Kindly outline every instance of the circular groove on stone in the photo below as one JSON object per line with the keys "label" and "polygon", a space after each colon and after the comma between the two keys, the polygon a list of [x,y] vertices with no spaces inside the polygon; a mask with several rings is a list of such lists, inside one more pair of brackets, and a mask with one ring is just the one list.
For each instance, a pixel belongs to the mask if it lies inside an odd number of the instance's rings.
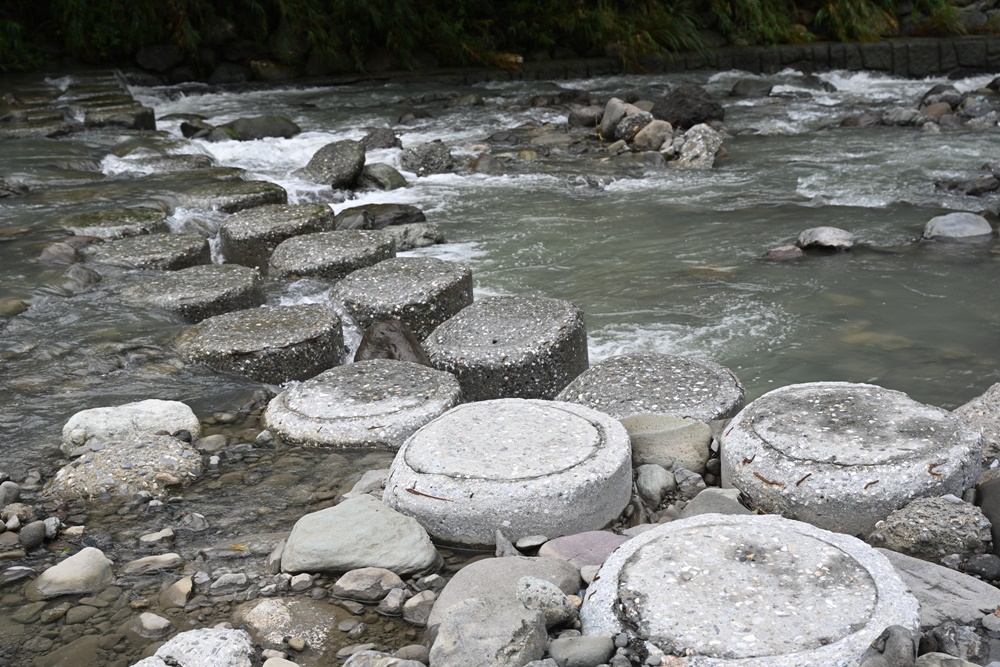
{"label": "circular groove on stone", "polygon": [[163,211],[151,208],[138,207],[136,208],[106,209],[73,214],[62,219],[62,225],[68,231],[76,235],[91,236],[107,240],[168,231],[166,215]]}
{"label": "circular groove on stone", "polygon": [[396,449],[417,429],[454,406],[461,400],[461,390],[453,376],[418,364],[377,358],[331,369],[278,395],[269,405],[264,414],[265,425],[288,442],[323,446]]}
{"label": "circular groove on stone", "polygon": [[586,594],[581,616],[585,634],[627,634],[653,648],[652,652],[676,656],[671,663],[688,667],[809,667],[822,664],[856,664],[869,644],[889,625],[898,624],[916,631],[919,623],[918,604],[886,558],[860,540],[775,516],[739,516],[708,514],[659,526],[628,541],[609,557]]}
{"label": "circular groove on stone", "polygon": [[337,231],[313,233],[287,239],[279,244],[271,255],[269,273],[272,277],[311,276],[337,281],[355,271],[396,256],[395,241],[388,233],[377,231],[359,231]]}
{"label": "circular groove on stone", "polygon": [[278,384],[290,380],[305,380],[343,361],[343,334],[340,320],[332,310],[317,304],[248,309],[211,317],[187,330],[177,343],[182,357],[188,363],[201,364],[220,371],[240,373],[258,381]]}
{"label": "circular groove on stone", "polygon": [[326,204],[305,204],[295,205],[275,204],[256,207],[235,213],[223,222],[219,231],[220,250],[227,261],[257,268],[264,272],[268,270],[268,263],[272,253],[283,241],[299,235],[333,230],[334,213]]}
{"label": "circular groove on stone", "polygon": [[601,529],[618,517],[631,498],[632,476],[629,438],[620,422],[581,405],[531,399],[500,399],[467,404],[454,408],[418,430],[401,447],[392,464],[382,501],[403,513],[415,517],[435,539],[444,543],[471,546],[494,545],[497,529],[513,541],[531,535],[543,534],[551,537]]}
{"label": "circular groove on stone", "polygon": [[582,312],[570,302],[543,297],[527,296],[497,296],[479,300],[436,329],[425,341],[425,348],[435,367],[454,373],[462,384],[467,400],[475,401],[511,397],[552,399],[573,379],[586,370],[588,365],[587,336]]}
{"label": "circular groove on stone", "polygon": [[434,258],[412,257],[395,257],[353,272],[337,283],[333,291],[332,298],[341,302],[363,331],[376,322],[391,319],[398,319],[408,326],[419,339],[424,340],[432,330],[473,302],[472,274],[470,269],[463,265]]}
{"label": "circular groove on stone", "polygon": [[647,413],[665,414],[677,417],[688,417],[706,422],[731,417],[743,407],[745,390],[732,371],[712,362],[665,354],[627,354],[608,358],[596,364],[573,381],[560,393],[557,399],[586,405],[620,419],[636,414]]}
{"label": "circular groove on stone", "polygon": [[209,264],[187,268],[161,276],[145,277],[139,282],[123,290],[122,296],[131,301],[145,303],[170,311],[195,322],[230,311],[250,308],[264,303],[263,282],[259,273],[254,269],[239,265],[223,265]]}
{"label": "circular groove on stone", "polygon": [[207,264],[211,261],[208,240],[201,236],[184,234],[150,234],[141,236],[110,241],[105,243],[88,246],[83,252],[87,261],[126,268],[144,269],[177,270],[201,264]]}
{"label": "circular groove on stone", "polygon": [[878,521],[919,496],[962,495],[978,478],[983,438],[952,413],[911,400],[906,394],[871,385],[836,382],[794,384],[765,394],[742,410],[722,437],[722,475],[743,492],[759,508],[829,529],[854,535],[868,535]]}

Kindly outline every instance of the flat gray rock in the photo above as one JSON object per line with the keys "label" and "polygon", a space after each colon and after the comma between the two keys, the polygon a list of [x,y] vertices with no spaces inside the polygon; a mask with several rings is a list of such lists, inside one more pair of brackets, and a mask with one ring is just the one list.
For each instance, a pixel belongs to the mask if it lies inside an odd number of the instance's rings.
{"label": "flat gray rock", "polygon": [[166,213],[158,209],[143,207],[134,208],[108,209],[71,214],[62,219],[61,223],[66,230],[76,235],[91,236],[107,240],[167,231]]}
{"label": "flat gray rock", "polygon": [[287,205],[282,203],[254,208],[236,213],[223,222],[219,230],[219,247],[227,262],[258,268],[263,272],[267,272],[271,254],[282,242],[295,236],[334,230],[334,217],[332,209],[324,204],[309,204]]}
{"label": "flat gray rock", "polygon": [[83,251],[85,261],[124,268],[141,269],[177,270],[201,264],[207,264],[211,261],[208,240],[198,235],[172,234],[151,234],[135,237],[125,238],[87,246]]}
{"label": "flat gray rock", "polygon": [[753,513],[739,502],[740,492],[736,489],[723,489],[715,487],[709,487],[699,493],[687,503],[681,513],[679,518],[683,519],[708,513],[749,515]]}
{"label": "flat gray rock", "polygon": [[329,185],[334,188],[350,188],[358,178],[365,164],[365,150],[360,142],[349,140],[342,140],[325,145],[314,154],[307,165],[300,171],[300,175],[307,180],[320,184]]}
{"label": "flat gray rock", "polygon": [[233,616],[234,623],[246,628],[254,642],[266,648],[277,650],[287,650],[286,637],[295,636],[303,638],[311,649],[321,652],[327,645],[338,623],[350,617],[347,611],[326,601],[319,601],[306,597],[266,598],[251,601],[237,608]]}
{"label": "flat gray rock", "polygon": [[928,239],[952,240],[961,239],[987,239],[992,235],[993,230],[990,224],[983,216],[966,212],[956,212],[932,218],[925,226],[923,233],[923,238]]}
{"label": "flat gray rock", "polygon": [[589,362],[584,314],[571,302],[535,296],[497,296],[479,300],[439,327],[426,339],[425,348],[435,367],[456,374],[468,401],[504,398],[535,398],[552,399],[571,381],[587,369]]}
{"label": "flat gray rock", "polygon": [[459,405],[421,428],[403,444],[392,464],[383,499],[389,505],[417,519],[436,540],[452,544],[476,546],[494,545],[498,529],[511,541],[537,534],[554,536],[604,528],[620,515],[631,498],[632,478],[629,437],[620,423],[601,413],[576,404],[524,399],[502,399]]}
{"label": "flat gray rock", "polygon": [[340,280],[352,272],[396,256],[395,241],[391,234],[378,231],[355,230],[312,233],[287,239],[277,246],[271,255],[269,265],[269,275],[279,278],[296,277],[315,277],[335,281]]}
{"label": "flat gray rock", "polygon": [[538,556],[565,560],[579,568],[591,565],[600,566],[612,552],[626,542],[628,538],[608,531],[588,531],[580,533],[572,534],[550,540],[541,546],[538,552]]}
{"label": "flat gray rock", "polygon": [[587,591],[581,613],[584,635],[615,636],[623,632],[672,665],[698,667],[723,664],[744,667],[814,667],[818,665],[855,666],[871,642],[890,624],[918,629],[918,604],[886,558],[859,540],[774,516],[738,516],[706,515],[662,525],[633,538],[611,555]]}
{"label": "flat gray rock", "polygon": [[233,180],[231,181],[220,181],[192,187],[181,194],[179,198],[182,206],[231,213],[269,204],[287,204],[287,192],[279,185],[265,181],[253,181]]}
{"label": "flat gray rock", "polygon": [[405,323],[421,341],[437,326],[473,302],[472,272],[465,265],[432,258],[410,257],[395,257],[356,271],[339,281],[330,298],[342,304],[363,330],[380,320],[397,319]]}
{"label": "flat gray rock", "polygon": [[144,277],[122,291],[122,297],[128,301],[147,304],[175,313],[192,322],[198,322],[209,317],[236,310],[251,308],[264,303],[263,281],[258,270],[235,264],[207,264],[179,270],[162,276]]}
{"label": "flat gray rock", "polygon": [[305,515],[297,521],[288,538],[282,555],[281,566],[283,573],[344,572],[365,567],[381,567],[403,575],[433,570],[439,566],[441,559],[425,531],[415,519],[403,515],[367,494],[343,501],[336,506]]}
{"label": "flat gray rock", "polygon": [[544,616],[541,611],[527,609],[521,604],[511,604],[489,597],[467,599],[458,603],[442,616],[437,635],[430,651],[430,663],[436,667],[519,667],[544,655],[547,639]]}
{"label": "flat gray rock", "polygon": [[283,392],[270,402],[263,416],[265,427],[280,435],[285,442],[344,448],[373,448],[397,450],[417,429],[459,403],[462,393],[456,379],[449,374],[414,363],[383,359],[373,359],[333,368]]}
{"label": "flat gray rock", "polygon": [[977,481],[983,444],[981,436],[947,410],[917,403],[902,393],[871,385],[834,382],[791,385],[768,393],[747,406],[724,432],[721,445],[723,478],[742,491],[757,508],[839,532],[866,537],[880,520],[917,497],[951,494],[959,497]]}
{"label": "flat gray rock", "polygon": [[304,380],[342,362],[344,353],[342,325],[338,316],[330,309],[316,303],[292,306],[279,306],[238,311],[209,318],[183,332],[177,343],[182,358],[188,363],[203,365],[218,371],[242,374],[261,382],[278,384],[292,380]]}
{"label": "flat gray rock", "polygon": [[68,455],[76,449],[97,441],[128,438],[144,435],[152,435],[160,431],[174,433],[180,430],[187,430],[196,440],[200,435],[200,423],[191,408],[182,402],[150,399],[142,401],[113,406],[89,409],[77,412],[63,426],[61,450]]}
{"label": "flat gray rock", "polygon": [[680,418],[687,417],[705,422],[734,416],[743,406],[745,392],[741,383],[731,371],[715,363],[666,354],[630,354],[611,357],[591,367],[559,393],[557,400],[576,402],[599,410],[619,419],[642,413],[664,414]]}

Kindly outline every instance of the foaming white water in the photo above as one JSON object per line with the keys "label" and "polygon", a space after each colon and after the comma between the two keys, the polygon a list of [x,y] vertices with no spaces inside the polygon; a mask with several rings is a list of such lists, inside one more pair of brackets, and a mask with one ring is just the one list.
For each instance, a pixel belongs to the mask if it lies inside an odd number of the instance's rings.
{"label": "foaming white water", "polygon": [[481,244],[477,242],[467,242],[465,243],[448,243],[431,246],[398,253],[399,256],[418,257],[430,257],[447,261],[461,262],[469,264],[488,256],[488,252],[481,248]]}

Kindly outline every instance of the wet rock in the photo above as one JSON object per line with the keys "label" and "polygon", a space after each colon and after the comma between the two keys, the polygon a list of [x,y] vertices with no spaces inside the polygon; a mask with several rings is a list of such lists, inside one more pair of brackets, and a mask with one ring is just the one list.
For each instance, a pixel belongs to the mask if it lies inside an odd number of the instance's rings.
{"label": "wet rock", "polygon": [[962,94],[950,84],[936,84],[923,95],[920,102],[920,106],[925,107],[934,104],[941,103],[945,103],[952,108],[957,108],[962,102],[964,98]]}
{"label": "wet rock", "polygon": [[403,582],[397,574],[385,568],[369,567],[349,571],[338,579],[332,587],[331,592],[334,596],[367,602],[381,601],[392,589],[399,589],[403,588]]}
{"label": "wet rock", "polygon": [[408,327],[397,319],[374,323],[365,331],[354,358],[355,362],[371,359],[387,359],[410,362],[432,367],[430,360],[422,347],[420,342]]}
{"label": "wet rock", "polygon": [[920,108],[920,113],[922,116],[936,120],[947,114],[951,114],[953,107],[945,102],[937,102]]}
{"label": "wet rock", "polygon": [[321,232],[292,237],[279,244],[270,257],[268,273],[275,278],[302,277],[315,277],[337,282],[356,270],[368,267],[395,256],[395,243],[391,235],[382,231],[360,230]]}
{"label": "wet rock", "polygon": [[163,431],[170,433],[186,430],[196,438],[201,434],[200,423],[190,407],[178,401],[167,401],[155,399],[114,406],[84,410],[73,415],[63,427],[61,448],[67,456],[80,447],[86,447],[92,442],[123,439],[154,434]]}
{"label": "wet rock", "polygon": [[454,164],[454,160],[447,146],[437,139],[436,141],[431,142],[407,148],[403,152],[400,158],[402,168],[419,176],[424,176],[452,171]]}
{"label": "wet rock", "polygon": [[725,117],[725,111],[722,105],[712,99],[710,94],[700,86],[692,84],[683,84],[672,90],[665,96],[656,102],[651,111],[654,118],[671,123],[674,127],[689,128],[714,121],[723,121]]}
{"label": "wet rock", "polygon": [[518,667],[530,661],[540,659],[544,654],[547,636],[543,613],[525,609],[522,605],[505,603],[492,598],[471,598],[457,603],[442,616],[437,635],[430,652],[430,662],[437,667],[466,667],[473,664],[483,667]]}
{"label": "wet rock", "polygon": [[714,165],[716,155],[722,146],[723,140],[721,134],[707,125],[703,124],[698,124],[687,130],[684,136],[684,144],[677,159],[669,163],[676,168],[699,170],[711,169]]}
{"label": "wet rock", "polygon": [[768,81],[759,78],[743,77],[736,81],[730,91],[730,96],[741,97],[766,97],[770,95],[773,87]]}
{"label": "wet rock", "polygon": [[435,223],[415,223],[413,224],[399,225],[387,227],[384,231],[392,235],[395,241],[397,252],[401,252],[418,248],[426,247],[445,242],[444,235]]}
{"label": "wet rock", "polygon": [[76,639],[45,655],[34,659],[34,667],[77,667],[81,665],[96,665],[101,664],[99,649],[100,635],[86,635]]}
{"label": "wet rock", "polygon": [[42,572],[32,585],[35,593],[41,600],[71,594],[97,593],[114,582],[114,576],[111,567],[112,563],[101,550],[91,547],[86,547],[80,551]]}
{"label": "wet rock", "polygon": [[79,260],[80,256],[77,250],[68,244],[60,242],[50,244],[44,248],[39,257],[39,262],[43,264],[56,265],[69,265]]}
{"label": "wet rock", "polygon": [[391,166],[383,163],[365,164],[357,182],[357,188],[363,190],[375,190],[388,191],[406,187],[408,184],[404,176]]}
{"label": "wet rock", "polygon": [[[357,228],[380,230],[390,226],[426,222],[426,216],[419,208],[406,204],[368,204],[345,209],[335,217],[334,221],[336,230],[353,229]],[[362,228],[357,226],[357,219],[364,220]]]}
{"label": "wet rock", "polygon": [[613,141],[617,138],[615,135],[615,131],[620,121],[628,115],[641,113],[641,110],[636,107],[617,98],[611,98],[606,104],[604,108],[599,129],[599,133],[602,138],[607,141]]}
{"label": "wet rock", "polygon": [[[971,400],[967,403],[955,409],[953,413],[963,419],[974,429],[982,431],[985,440],[984,455],[984,461],[1000,455],[1000,382],[988,388],[983,394]],[[1000,514],[996,519],[989,517],[996,523],[1000,523]],[[1000,540],[994,539],[994,544],[1000,544]]]}
{"label": "wet rock", "polygon": [[189,188],[179,195],[179,200],[183,206],[227,213],[234,213],[244,210],[266,205],[285,205],[288,199],[287,192],[279,185],[265,181],[232,180],[225,182],[219,182],[199,185]]}
{"label": "wet rock", "polygon": [[921,118],[921,113],[916,109],[908,107],[895,107],[882,112],[881,120],[884,125],[901,126],[908,126],[915,125]]}
{"label": "wet rock", "polygon": [[991,524],[979,508],[952,497],[917,498],[903,507],[890,513],[886,519],[877,523],[874,531],[868,538],[869,543],[920,558],[937,562],[944,555],[957,554],[964,556],[987,553],[991,550]]}
{"label": "wet rock", "polygon": [[268,271],[268,262],[273,252],[281,242],[296,236],[318,232],[332,231],[335,227],[333,211],[326,204],[300,204],[264,206],[233,214],[219,228],[219,247],[227,262],[256,268],[263,272]]}
{"label": "wet rock", "polygon": [[925,226],[923,233],[923,238],[928,239],[951,240],[955,239],[968,240],[988,240],[992,235],[993,231],[989,222],[983,217],[976,214],[964,212],[956,212],[932,218]]}
{"label": "wet rock", "polygon": [[549,654],[558,667],[595,667],[599,665],[608,663],[616,649],[612,637],[590,636],[577,637],[555,638],[549,645],[548,650]]}
{"label": "wet rock", "polygon": [[288,539],[282,557],[282,571],[287,573],[310,572],[344,572],[365,567],[381,567],[403,575],[435,569],[440,561],[440,557],[423,528],[413,519],[395,511],[367,494],[344,501],[336,506],[306,515],[297,521]]}
{"label": "wet rock", "polygon": [[254,653],[254,648],[247,632],[239,629],[205,628],[179,633],[157,649],[154,655],[137,663],[132,667],[166,667],[170,665],[182,665],[186,667],[250,667]]}
{"label": "wet rock", "polygon": [[636,113],[630,113],[623,117],[616,125],[614,129],[613,135],[616,140],[623,140],[627,142],[631,142],[635,139],[636,135],[653,121],[651,113],[641,111]]}
{"label": "wet rock", "polygon": [[576,106],[571,109],[567,119],[570,126],[590,128],[595,128],[599,126],[603,117],[604,109],[596,105],[591,105],[587,106]]}
{"label": "wet rock", "polygon": [[118,209],[106,209],[73,214],[62,219],[61,224],[67,231],[80,236],[90,236],[107,240],[167,231],[166,213],[157,209],[141,207]]}
{"label": "wet rock", "polygon": [[42,545],[46,536],[46,527],[44,521],[33,521],[23,526],[19,532],[19,540],[21,545],[25,550],[30,551]]}
{"label": "wet rock", "polygon": [[237,139],[241,141],[248,141],[269,138],[291,138],[301,133],[301,128],[288,117],[265,115],[256,117],[240,118],[229,122],[220,127],[231,129],[237,135]]}
{"label": "wet rock", "polygon": [[162,276],[146,277],[123,290],[122,297],[129,301],[148,304],[177,314],[191,322],[197,322],[213,316],[232,311],[255,307],[264,304],[263,279],[256,269],[236,264],[209,264],[182,269]]}
{"label": "wet rock", "polygon": [[20,496],[20,487],[17,483],[8,480],[0,484],[0,509],[18,501]]}
{"label": "wet rock", "polygon": [[336,189],[353,187],[365,164],[365,150],[359,142],[348,140],[344,140],[328,144],[315,153],[308,163],[300,172],[301,176],[307,180],[317,183],[331,186]]}
{"label": "wet rock", "polygon": [[636,149],[640,151],[658,151],[666,144],[672,142],[673,136],[673,129],[669,122],[659,120],[652,120],[636,133],[633,140],[633,144]]}
{"label": "wet rock", "polygon": [[0,177],[0,198],[20,196],[28,193],[29,189],[30,188],[22,183],[16,182],[4,177]]}
{"label": "wet rock", "polygon": [[88,246],[82,253],[86,261],[124,268],[140,269],[177,270],[200,264],[210,264],[210,253],[207,239],[200,236],[185,234],[150,234],[137,237],[125,238]]}
{"label": "wet rock", "polygon": [[402,143],[394,131],[389,128],[372,128],[368,132],[360,141],[361,146],[366,150],[398,148],[402,148]]}
{"label": "wet rock", "polygon": [[769,250],[762,255],[761,259],[769,261],[785,261],[798,259],[804,256],[803,251],[798,246],[783,246]]}
{"label": "wet rock", "polygon": [[501,161],[486,153],[482,153],[472,160],[470,164],[470,168],[473,172],[494,175],[499,175],[505,173],[506,169]]}
{"label": "wet rock", "polygon": [[797,244],[801,249],[820,250],[847,250],[853,247],[855,239],[853,234],[844,230],[833,227],[817,227],[805,230],[798,235]]}
{"label": "wet rock", "polygon": [[873,113],[863,113],[856,116],[849,116],[844,118],[840,123],[841,127],[858,127],[862,128],[871,127],[878,125],[880,121],[880,117]]}

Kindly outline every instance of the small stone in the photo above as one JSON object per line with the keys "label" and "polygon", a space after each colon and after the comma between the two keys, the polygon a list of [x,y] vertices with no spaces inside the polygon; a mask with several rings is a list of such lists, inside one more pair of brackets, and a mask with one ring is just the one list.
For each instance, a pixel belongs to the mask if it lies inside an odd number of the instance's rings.
{"label": "small stone", "polygon": [[402,614],[403,608],[407,598],[405,589],[399,588],[394,588],[388,592],[378,605],[376,609],[377,613],[389,616],[398,616]]}
{"label": "small stone", "polygon": [[293,592],[300,592],[308,589],[312,586],[313,578],[310,574],[304,573],[293,576],[290,583],[290,587]]}
{"label": "small stone", "polygon": [[991,553],[985,554],[978,554],[970,556],[965,564],[965,569],[966,573],[980,577],[985,580],[990,581],[995,581],[1000,579],[1000,557]]}
{"label": "small stone", "polygon": [[649,508],[656,509],[666,494],[676,489],[677,483],[673,473],[656,464],[646,464],[636,467],[636,489],[639,495]]}
{"label": "small stone", "polygon": [[287,643],[289,648],[294,651],[298,652],[302,652],[307,648],[307,644],[305,640],[301,637],[297,636],[293,636],[289,638]]}
{"label": "small stone", "polygon": [[392,590],[403,588],[403,583],[401,578],[390,570],[377,567],[367,567],[353,570],[348,572],[339,578],[334,584],[331,591],[334,596],[356,600],[370,602],[381,600]]}
{"label": "small stone", "polygon": [[25,550],[30,551],[42,545],[44,542],[46,534],[46,524],[42,521],[33,521],[22,527],[19,534],[19,540],[22,546]]}
{"label": "small stone", "polygon": [[419,593],[411,598],[403,605],[402,612],[404,620],[409,623],[421,627],[425,627],[435,602],[437,598],[437,594],[430,590]]}
{"label": "small stone", "polygon": [[165,637],[172,632],[174,628],[171,622],[165,618],[148,612],[143,612],[132,623],[129,628],[133,632],[140,637],[153,641],[161,639]]}
{"label": "small stone", "polygon": [[168,527],[154,533],[144,535],[139,538],[140,543],[148,545],[151,545],[163,542],[171,542],[174,538],[174,531]]}

